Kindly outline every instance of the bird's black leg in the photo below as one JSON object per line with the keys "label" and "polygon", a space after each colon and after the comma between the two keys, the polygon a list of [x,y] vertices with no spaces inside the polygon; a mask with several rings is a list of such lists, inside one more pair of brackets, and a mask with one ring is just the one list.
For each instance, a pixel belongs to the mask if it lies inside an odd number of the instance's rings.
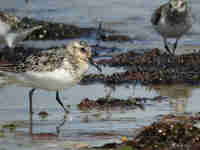
{"label": "bird's black leg", "polygon": [[164,38],[164,44],[165,48],[170,55],[172,55],[172,53],[169,48],[167,42],[166,38],[165,40]]}
{"label": "bird's black leg", "polygon": [[69,112],[64,106],[60,99],[59,93],[60,92],[56,91],[56,98],[57,102],[61,105],[64,110],[67,115]]}
{"label": "bird's black leg", "polygon": [[29,109],[30,123],[30,131],[29,131],[32,136],[32,116],[33,112],[32,107],[32,98],[33,94],[36,89],[34,88],[30,90],[29,93]]}
{"label": "bird's black leg", "polygon": [[67,120],[65,118],[64,116],[64,118],[60,124],[56,127],[56,132],[58,137],[59,136],[61,127],[65,124]]}
{"label": "bird's black leg", "polygon": [[29,93],[29,110],[31,117],[33,113],[32,108],[32,98],[33,94],[36,89],[34,88],[30,90]]}
{"label": "bird's black leg", "polygon": [[175,51],[177,47],[178,43],[178,39],[177,38],[173,46],[173,55],[175,55]]}
{"label": "bird's black leg", "polygon": [[100,41],[103,40],[105,40],[106,36],[102,28],[102,22],[99,22],[96,33],[96,36],[97,44],[95,45],[99,46],[100,45]]}

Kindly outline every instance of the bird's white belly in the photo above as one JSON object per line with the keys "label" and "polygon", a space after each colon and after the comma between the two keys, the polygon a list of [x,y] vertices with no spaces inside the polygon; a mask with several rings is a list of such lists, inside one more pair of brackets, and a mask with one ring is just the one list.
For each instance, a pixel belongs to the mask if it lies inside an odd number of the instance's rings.
{"label": "bird's white belly", "polygon": [[72,87],[72,86],[76,84],[77,82],[70,72],[67,72],[63,69],[58,69],[53,72],[27,72],[23,74],[23,76],[19,75],[17,79],[19,84],[26,86],[48,90],[52,91],[59,90]]}
{"label": "bird's white belly", "polygon": [[170,38],[179,38],[184,34],[190,29],[190,26],[183,23],[170,25],[171,24],[166,23],[164,18],[162,19],[161,19],[159,23],[157,23],[159,24],[153,27],[158,31],[156,32],[159,32],[163,37]]}

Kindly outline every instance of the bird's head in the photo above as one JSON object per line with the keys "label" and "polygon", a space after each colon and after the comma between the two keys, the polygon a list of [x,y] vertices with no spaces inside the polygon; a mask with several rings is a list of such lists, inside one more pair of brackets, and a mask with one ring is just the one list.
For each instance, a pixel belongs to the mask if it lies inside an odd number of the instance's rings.
{"label": "bird's head", "polygon": [[96,67],[99,71],[101,71],[101,67],[100,69],[99,66],[94,62],[92,58],[91,47],[89,46],[87,41],[81,40],[76,40],[74,41],[73,41],[68,45],[68,49],[72,55],[80,61],[88,63],[88,62],[92,65]]}
{"label": "bird's head", "polygon": [[169,8],[172,14],[176,16],[177,14],[186,12],[188,3],[187,0],[170,0],[169,3]]}
{"label": "bird's head", "polygon": [[70,44],[69,42],[69,46],[70,48],[69,49],[74,56],[78,58],[83,60],[88,61],[88,60],[91,56],[91,49],[88,44],[87,41],[79,40],[81,41],[76,40],[74,42],[73,40]]}

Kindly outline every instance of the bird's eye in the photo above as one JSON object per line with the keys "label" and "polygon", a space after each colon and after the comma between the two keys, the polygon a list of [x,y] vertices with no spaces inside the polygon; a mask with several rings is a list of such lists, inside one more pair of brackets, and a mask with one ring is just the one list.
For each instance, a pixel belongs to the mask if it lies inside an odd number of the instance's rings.
{"label": "bird's eye", "polygon": [[79,49],[83,52],[86,52],[86,49],[84,48]]}
{"label": "bird's eye", "polygon": [[182,2],[181,7],[184,7],[185,3],[183,3]]}

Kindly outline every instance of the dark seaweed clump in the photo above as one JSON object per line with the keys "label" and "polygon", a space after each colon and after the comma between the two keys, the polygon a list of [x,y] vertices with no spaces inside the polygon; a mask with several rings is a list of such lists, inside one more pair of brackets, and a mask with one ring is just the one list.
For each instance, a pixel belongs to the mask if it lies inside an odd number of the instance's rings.
{"label": "dark seaweed clump", "polygon": [[[74,25],[70,24],[53,22],[40,20],[33,18],[24,17],[19,20],[18,19],[17,17],[8,15],[8,14],[1,12],[0,11],[0,15],[2,14],[6,20],[10,20],[11,23],[12,21],[12,28],[16,30],[17,29],[24,29],[33,27],[41,25],[43,27],[40,29],[36,30],[29,35],[26,39],[27,40],[57,40],[70,39],[83,37],[87,37],[91,36],[97,32],[97,29],[93,27],[81,27]],[[105,36],[99,36],[101,37],[97,40],[106,41],[113,41],[120,42],[127,41],[131,41],[131,38],[125,35],[115,34],[115,35],[110,33],[115,31],[104,30],[106,29],[101,29]],[[17,21],[13,20],[16,19]]]}
{"label": "dark seaweed clump", "polygon": [[149,101],[159,101],[159,102],[163,100],[167,99],[167,97],[157,96],[153,98],[139,97],[133,98],[131,97],[127,99],[122,99],[110,97],[111,98],[107,97],[98,98],[97,100],[93,100],[88,98],[83,99],[80,103],[79,105],[78,103],[78,108],[81,110],[90,110],[94,109],[103,110],[109,108],[113,109],[114,108],[132,109],[138,109],[136,108],[144,109],[145,107],[145,103],[147,103]]}
{"label": "dark seaweed clump", "polygon": [[71,38],[78,38],[86,36],[88,36],[93,32],[95,31],[95,28],[81,28],[75,25],[70,25],[68,24],[51,22],[39,20],[33,18],[29,18],[25,17],[26,18],[22,18],[20,22],[16,25],[22,28],[28,28],[40,25],[42,25],[42,28],[35,31],[25,39],[28,40],[61,40]]}
{"label": "dark seaweed clump", "polygon": [[102,59],[96,62],[100,65],[115,67],[124,67],[126,71],[118,73],[117,72],[110,75],[98,74],[91,74],[87,75],[83,78],[82,83],[85,84],[93,82],[100,82],[108,84],[136,83],[138,82],[145,85],[150,84],[164,84],[181,83],[185,83],[198,84],[200,80],[200,52],[194,52],[194,53],[171,56],[165,53],[161,53],[159,49],[154,49],[149,52],[145,52],[144,54],[136,53],[132,51],[114,56],[109,59]]}
{"label": "dark seaweed clump", "polygon": [[186,116],[181,116],[165,115],[159,122],[155,122],[153,123],[149,126],[144,127],[133,139],[120,144],[114,143],[105,144],[104,146],[100,147],[96,147],[96,149],[102,149],[106,150],[109,149],[124,150],[128,149],[129,150],[199,150],[200,148],[200,129],[195,126],[196,123],[200,121],[200,117]]}
{"label": "dark seaweed clump", "polygon": [[140,149],[160,149],[165,149],[176,150],[180,149],[181,150],[185,149],[192,148],[193,144],[199,143],[200,145],[200,130],[189,123],[173,122],[157,122],[159,123],[154,123],[150,126],[145,128],[133,141],[134,144],[135,142],[135,148]]}

